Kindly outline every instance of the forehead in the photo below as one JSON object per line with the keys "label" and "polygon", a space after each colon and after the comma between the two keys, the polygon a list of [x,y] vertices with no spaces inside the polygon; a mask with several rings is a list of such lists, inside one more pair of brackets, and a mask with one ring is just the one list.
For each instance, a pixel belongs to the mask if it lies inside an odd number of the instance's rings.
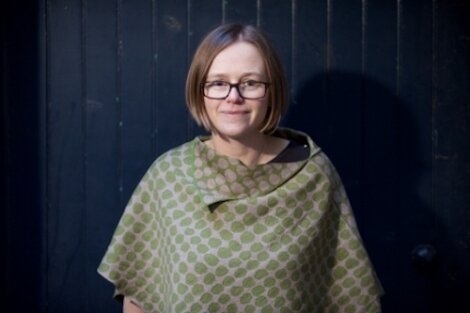
{"label": "forehead", "polygon": [[259,50],[251,43],[240,41],[241,42],[236,42],[227,47],[217,54],[212,63],[209,69],[208,75],[239,74],[253,73],[254,74],[264,75],[265,71],[264,60]]}

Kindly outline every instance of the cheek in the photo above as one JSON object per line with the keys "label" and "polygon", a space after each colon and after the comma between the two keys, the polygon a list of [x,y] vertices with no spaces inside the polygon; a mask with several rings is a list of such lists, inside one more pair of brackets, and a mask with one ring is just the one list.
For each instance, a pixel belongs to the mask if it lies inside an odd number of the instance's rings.
{"label": "cheek", "polygon": [[217,100],[206,99],[204,102],[204,108],[205,114],[207,121],[206,121],[209,125],[215,122],[216,122],[216,114],[219,103]]}
{"label": "cheek", "polygon": [[206,130],[210,132],[213,127],[212,122],[213,124],[213,108],[212,110],[210,109],[214,107],[208,102],[211,101],[204,100],[204,105],[202,109],[201,120],[202,125]]}
{"label": "cheek", "polygon": [[207,114],[212,114],[210,113],[217,109],[217,102],[214,100],[209,99],[205,99],[204,103],[204,107]]}

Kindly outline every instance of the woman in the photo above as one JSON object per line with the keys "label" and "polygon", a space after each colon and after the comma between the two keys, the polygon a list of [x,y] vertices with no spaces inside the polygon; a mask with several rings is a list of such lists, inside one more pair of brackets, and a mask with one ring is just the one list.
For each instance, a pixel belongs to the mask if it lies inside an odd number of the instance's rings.
{"label": "woman", "polygon": [[259,30],[250,26],[230,24],[220,26],[208,34],[197,49],[188,74],[186,89],[187,105],[194,119],[211,133],[209,137],[199,137],[160,156],[150,168],[132,195],[98,271],[116,286],[116,296],[124,297],[124,312],[380,312],[379,298],[382,292],[362,243],[342,184],[329,160],[307,135],[290,129],[279,129],[278,124],[286,107],[286,85],[281,65],[271,44]]}

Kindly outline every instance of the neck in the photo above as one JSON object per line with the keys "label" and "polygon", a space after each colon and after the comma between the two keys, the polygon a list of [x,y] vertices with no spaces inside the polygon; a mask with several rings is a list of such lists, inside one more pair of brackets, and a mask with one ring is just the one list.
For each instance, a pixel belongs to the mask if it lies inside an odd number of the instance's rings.
{"label": "neck", "polygon": [[263,134],[258,134],[247,139],[237,139],[222,137],[213,133],[211,139],[205,142],[219,154],[225,155],[239,160],[249,167],[253,167],[259,164],[265,163],[269,160],[269,156],[266,152],[271,137]]}

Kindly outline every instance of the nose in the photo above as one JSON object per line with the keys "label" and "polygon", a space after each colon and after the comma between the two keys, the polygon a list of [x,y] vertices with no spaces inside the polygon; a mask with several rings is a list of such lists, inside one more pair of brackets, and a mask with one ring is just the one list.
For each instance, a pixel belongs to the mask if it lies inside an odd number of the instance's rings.
{"label": "nose", "polygon": [[240,94],[238,89],[237,86],[232,86],[226,99],[227,99],[228,102],[235,103],[239,103],[243,101],[243,99]]}

